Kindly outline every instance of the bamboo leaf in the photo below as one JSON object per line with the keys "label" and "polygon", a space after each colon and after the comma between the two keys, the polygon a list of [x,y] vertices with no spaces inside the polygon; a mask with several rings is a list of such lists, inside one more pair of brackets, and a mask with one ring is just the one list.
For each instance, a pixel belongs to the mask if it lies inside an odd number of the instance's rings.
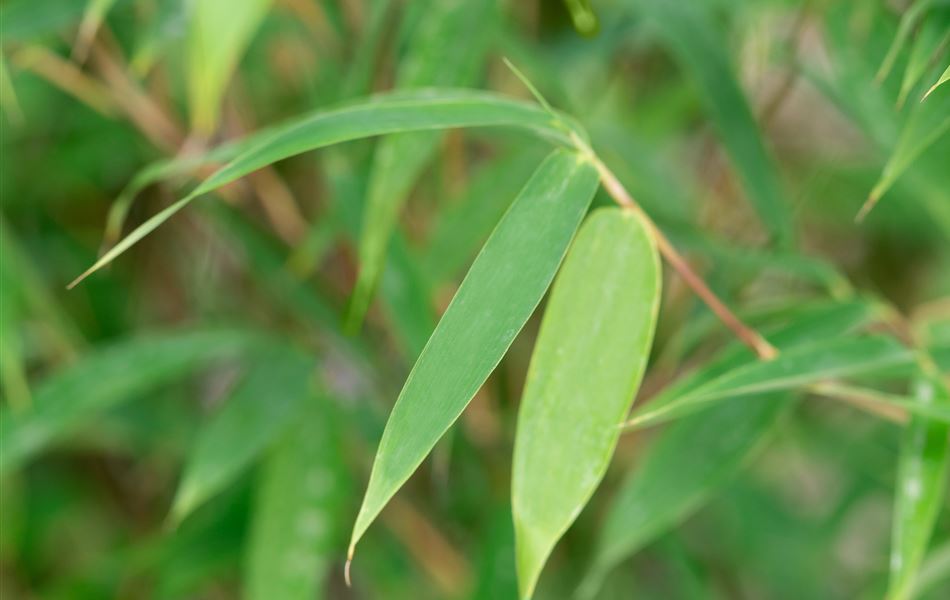
{"label": "bamboo leaf", "polygon": [[269,10],[271,0],[244,0],[238,3],[227,0],[194,0],[191,5],[186,37],[188,95],[192,126],[201,134],[207,136],[213,133],[217,125],[221,99],[244,51]]}
{"label": "bamboo leaf", "polygon": [[308,151],[347,141],[395,132],[460,127],[504,126],[525,129],[566,145],[570,142],[561,122],[534,105],[509,99],[493,94],[462,90],[421,90],[382,95],[327,111],[321,111],[277,128],[206,179],[188,195],[158,213],[139,226],[106,253],[91,267],[71,283],[72,287],[113,260],[147,235],[196,198],[274,162]]}
{"label": "bamboo leaf", "polygon": [[915,39],[903,76],[897,102],[898,107],[902,106],[910,93],[920,81],[950,38],[950,11],[938,11],[931,15],[922,25]]}
{"label": "bamboo leaf", "polygon": [[596,169],[580,156],[561,150],[552,153],[538,168],[483,247],[410,374],[396,402],[380,442],[367,490],[351,537],[350,556],[363,533],[394,494],[410,476],[458,416],[497,365],[547,289],[592,198],[598,179]]}
{"label": "bamboo leaf", "polygon": [[611,504],[597,542],[593,564],[580,589],[580,597],[595,598],[605,576],[621,562],[684,520],[701,507],[712,494],[744,467],[769,438],[781,416],[786,414],[791,404],[786,394],[772,393],[764,397],[754,396],[742,398],[675,422],[650,443]]}
{"label": "bamboo leaf", "polygon": [[[913,416],[904,432],[897,478],[890,569],[890,584],[887,596],[889,600],[904,600],[912,597],[916,577],[927,550],[937,517],[941,510],[950,472],[950,426]],[[921,402],[941,406],[950,406],[950,393],[936,375],[932,378],[922,379],[916,383],[915,395]]]}
{"label": "bamboo leaf", "polygon": [[924,102],[916,104],[902,129],[896,144],[886,162],[880,177],[872,189],[866,202],[857,216],[858,221],[863,219],[882,197],[911,166],[921,154],[950,131],[950,91],[944,87],[940,87]]}
{"label": "bamboo leaf", "polygon": [[313,396],[313,360],[307,356],[283,346],[275,346],[255,355],[253,364],[227,400],[225,405],[201,433],[189,457],[173,503],[170,518],[172,523],[178,524],[199,505],[218,492],[235,478],[284,431],[304,400]]}
{"label": "bamboo leaf", "polygon": [[785,199],[775,165],[764,144],[754,117],[737,80],[725,50],[729,46],[719,36],[702,3],[660,2],[653,0],[628,0],[628,4],[657,32],[673,54],[697,83],[712,120],[740,177],[750,200],[775,241],[783,245],[790,245],[794,239],[793,219]]}
{"label": "bamboo leaf", "polygon": [[8,473],[48,446],[120,403],[133,400],[164,384],[179,380],[214,361],[234,357],[246,350],[255,337],[243,332],[222,330],[185,332],[146,337],[123,342],[91,354],[73,365],[55,374],[36,386],[31,411],[13,415],[7,410],[0,411],[0,474]]}
{"label": "bamboo leaf", "polygon": [[317,597],[317,591],[325,577],[334,552],[339,547],[349,484],[341,449],[337,424],[329,399],[322,397],[306,398],[297,419],[268,456],[259,481],[253,511],[245,575],[246,597],[250,600],[308,600]]}
{"label": "bamboo leaf", "polygon": [[689,393],[683,394],[665,393],[633,414],[627,425],[634,427],[644,427],[654,425],[701,410],[709,408],[716,403],[740,396],[800,388],[826,379],[850,377],[890,369],[908,367],[913,361],[913,353],[889,337],[875,335],[865,337],[832,339],[805,345],[783,352],[774,360],[750,364],[725,373]]}
{"label": "bamboo leaf", "polygon": [[639,386],[650,353],[660,298],[660,265],[654,241],[637,214],[612,208],[595,211],[580,229],[553,288],[531,360],[519,413],[513,461],[512,507],[516,539],[516,560],[521,598],[530,598],[548,556],[599,485],[613,454],[623,420]]}
{"label": "bamboo leaf", "polygon": [[[496,0],[430,0],[420,22],[416,27],[406,55],[401,62],[396,84],[398,89],[410,89],[431,86],[463,86],[472,84],[484,58],[490,35],[494,30]],[[361,322],[383,269],[388,243],[400,212],[413,184],[437,147],[442,134],[433,131],[389,136],[378,142],[371,170],[359,244],[360,270],[353,296],[349,319],[351,326]]]}
{"label": "bamboo leaf", "polygon": [[938,87],[950,80],[950,65],[948,65],[946,69],[938,79],[927,91],[924,95],[922,101],[932,94]]}

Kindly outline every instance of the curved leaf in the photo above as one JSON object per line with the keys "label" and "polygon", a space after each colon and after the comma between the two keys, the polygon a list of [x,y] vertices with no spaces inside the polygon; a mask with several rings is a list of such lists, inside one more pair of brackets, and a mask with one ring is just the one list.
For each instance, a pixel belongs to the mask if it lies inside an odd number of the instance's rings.
{"label": "curved leaf", "polygon": [[544,137],[566,144],[570,142],[561,122],[537,106],[488,93],[463,90],[422,90],[414,92],[400,92],[373,97],[335,109],[321,111],[276,128],[205,180],[188,195],[147,220],[107,252],[91,267],[71,283],[72,287],[116,258],[159,226],[197,197],[215,190],[256,170],[283,159],[308,151],[343,142],[395,132],[466,127],[506,126],[531,130]]}
{"label": "curved leaf", "polygon": [[512,507],[516,540],[516,560],[521,598],[531,598],[542,569],[554,546],[585,506],[604,475],[614,451],[622,422],[639,386],[650,352],[660,298],[660,265],[654,242],[640,218],[633,212],[614,208],[595,211],[581,228],[553,288],[531,360],[519,413],[513,460]]}
{"label": "curved leaf", "polygon": [[544,295],[597,188],[598,176],[593,165],[578,155],[558,149],[540,165],[485,244],[413,368],[389,418],[378,449],[366,493],[353,530],[349,554],[381,509],[417,468],[495,368]]}

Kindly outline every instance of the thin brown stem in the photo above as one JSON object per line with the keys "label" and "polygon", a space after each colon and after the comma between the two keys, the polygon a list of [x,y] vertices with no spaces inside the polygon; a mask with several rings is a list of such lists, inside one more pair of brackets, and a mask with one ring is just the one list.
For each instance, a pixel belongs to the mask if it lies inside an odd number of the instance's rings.
{"label": "thin brown stem", "polygon": [[778,350],[756,331],[747,325],[726,306],[706,284],[636,202],[612,172],[589,149],[580,139],[574,139],[582,150],[586,150],[598,171],[605,189],[618,205],[637,214],[643,221],[654,239],[661,254],[667,262],[693,291],[734,334],[739,340],[753,350],[761,360],[770,360],[778,356]]}

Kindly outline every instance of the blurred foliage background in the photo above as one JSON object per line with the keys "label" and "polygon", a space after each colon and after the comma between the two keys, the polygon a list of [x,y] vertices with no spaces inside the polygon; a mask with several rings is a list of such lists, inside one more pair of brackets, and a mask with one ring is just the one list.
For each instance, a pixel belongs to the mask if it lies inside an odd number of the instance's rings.
{"label": "blurred foliage background", "polygon": [[[346,540],[387,414],[408,372],[479,248],[543,155],[545,145],[527,134],[492,128],[433,133],[426,144],[361,140],[283,160],[202,198],[99,273],[67,292],[65,286],[124,234],[170,204],[221,160],[208,150],[294,117],[387,89],[431,86],[480,88],[531,99],[502,57],[524,71],[546,97],[585,126],[598,153],[719,295],[766,333],[818,307],[874,304],[865,326],[923,345],[946,374],[950,357],[950,84],[930,90],[949,64],[950,6],[945,2],[793,0],[672,2],[649,0],[462,2],[375,0],[4,0],[0,6],[2,365],[0,592],[4,598],[515,598],[509,487],[515,415],[538,323],[531,321],[468,410],[361,543],[350,589],[342,582]],[[886,593],[902,428],[907,413],[795,391],[796,405],[754,433],[747,446],[691,478],[691,459],[716,452],[705,445],[737,425],[726,417],[686,430],[676,424],[625,433],[604,484],[556,550],[535,597],[570,598],[591,567],[611,506],[626,478],[645,473],[640,492],[679,500],[606,570],[597,598],[878,598]],[[638,404],[715,356],[731,337],[671,271],[667,273],[654,352]],[[365,324],[355,335],[343,326],[365,251],[359,236],[375,187],[405,197]],[[915,583],[894,597],[946,598],[950,593],[950,517],[938,493],[937,519]],[[860,382],[893,394],[912,394],[906,380],[875,372]],[[377,148],[387,142],[397,159],[381,176]],[[854,219],[870,195],[880,201],[859,223]]]}

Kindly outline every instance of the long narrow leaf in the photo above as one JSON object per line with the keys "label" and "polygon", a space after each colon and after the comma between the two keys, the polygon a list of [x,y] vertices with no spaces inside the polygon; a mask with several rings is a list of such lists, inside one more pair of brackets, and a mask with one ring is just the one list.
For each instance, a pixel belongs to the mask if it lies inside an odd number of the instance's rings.
{"label": "long narrow leaf", "polygon": [[16,468],[45,447],[94,419],[104,411],[125,401],[133,400],[164,384],[179,380],[214,361],[236,356],[248,349],[255,336],[240,332],[223,330],[167,334],[126,341],[90,355],[81,361],[54,375],[36,387],[31,411],[14,415],[6,410],[0,411],[0,475]]}
{"label": "long narrow leaf", "polygon": [[553,288],[531,360],[519,413],[513,461],[512,507],[516,538],[516,560],[521,598],[530,598],[548,556],[599,485],[614,452],[622,421],[636,393],[650,353],[660,297],[660,265],[654,242],[641,220],[633,213],[610,207],[593,213],[581,228]]}
{"label": "long narrow leaf", "polygon": [[725,401],[738,396],[799,388],[825,379],[851,377],[887,369],[906,367],[913,363],[913,353],[891,338],[882,336],[837,339],[805,345],[781,354],[774,360],[752,364],[724,374],[690,393],[682,395],[665,394],[634,413],[626,425],[638,427],[651,426],[707,408],[720,401]]}
{"label": "long narrow leaf", "polygon": [[487,93],[462,90],[421,90],[383,95],[328,111],[322,111],[274,129],[272,133],[218,170],[188,195],[147,220],[107,252],[91,267],[71,283],[70,288],[109,263],[147,235],[196,198],[274,162],[308,151],[347,141],[395,132],[462,127],[504,126],[526,129],[558,142],[568,144],[569,140],[561,122],[537,106]]}
{"label": "long narrow leaf", "polygon": [[310,600],[315,598],[320,584],[324,579],[334,551],[342,542],[344,513],[349,486],[334,416],[327,397],[308,398],[298,414],[298,421],[291,426],[265,462],[254,505],[245,575],[246,597],[250,600]]}
{"label": "long narrow leaf", "polygon": [[[918,571],[926,553],[936,520],[942,506],[950,472],[950,426],[914,416],[904,432],[896,489],[890,569],[891,577],[888,595],[889,600],[906,600],[911,598]],[[950,407],[950,396],[945,385],[935,378],[923,379],[916,384],[916,395],[922,402]]]}
{"label": "long narrow leaf", "polygon": [[[433,86],[465,86],[473,83],[483,59],[496,19],[496,0],[430,0],[426,10],[412,37],[406,55],[401,62],[396,84],[399,90]],[[414,182],[436,149],[441,135],[437,132],[421,132],[389,136],[378,142],[370,175],[359,246],[360,269],[353,297],[350,318],[352,323],[360,322],[369,304],[373,290],[382,271],[388,243],[399,213]]]}
{"label": "long narrow leaf", "polygon": [[412,370],[387,422],[377,453],[369,483],[352,535],[350,552],[383,507],[420,464],[492,372],[545,293],[592,198],[598,182],[596,169],[580,156],[561,150],[552,153],[535,172],[484,246]]}

